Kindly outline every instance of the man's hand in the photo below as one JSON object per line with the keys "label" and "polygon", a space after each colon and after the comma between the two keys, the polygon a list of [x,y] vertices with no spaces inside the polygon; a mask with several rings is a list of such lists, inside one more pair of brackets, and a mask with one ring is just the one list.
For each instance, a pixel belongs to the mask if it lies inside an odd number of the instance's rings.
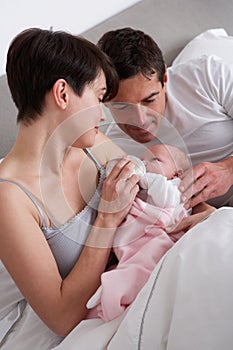
{"label": "man's hand", "polygon": [[204,162],[199,164],[195,166],[191,169],[184,173],[179,188],[182,193],[181,200],[186,203],[186,207],[193,207],[199,203],[222,195],[226,193],[233,184],[233,156],[223,161],[216,163]]}

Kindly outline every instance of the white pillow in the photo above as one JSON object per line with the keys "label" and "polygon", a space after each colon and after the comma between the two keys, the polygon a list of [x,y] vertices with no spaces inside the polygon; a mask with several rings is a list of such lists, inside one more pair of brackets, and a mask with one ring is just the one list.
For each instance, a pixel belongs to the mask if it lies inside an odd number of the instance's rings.
{"label": "white pillow", "polygon": [[176,65],[182,63],[184,63],[193,58],[198,57],[204,54],[211,55],[215,55],[220,57],[224,59],[228,63],[233,63],[233,36],[229,36],[226,31],[222,28],[218,28],[216,29],[210,29],[200,34],[190,41],[178,55],[173,61],[172,65]]}

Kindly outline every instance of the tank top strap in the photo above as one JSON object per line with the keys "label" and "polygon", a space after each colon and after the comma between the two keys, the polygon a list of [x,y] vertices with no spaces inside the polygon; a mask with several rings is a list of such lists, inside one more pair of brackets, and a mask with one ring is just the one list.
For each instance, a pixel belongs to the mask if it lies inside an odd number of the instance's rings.
{"label": "tank top strap", "polygon": [[[23,186],[19,183],[15,181],[11,180],[4,179],[0,179],[0,182],[9,182],[14,184],[18,186],[28,197],[33,203],[39,212],[41,218],[42,224],[42,230],[47,228],[46,223],[45,216],[43,211],[41,207],[37,201],[31,193]],[[92,152],[91,153],[90,149],[86,148],[85,150],[84,148],[85,153],[92,159],[95,164],[101,175],[101,179],[105,177],[105,169],[99,162]]]}
{"label": "tank top strap", "polygon": [[41,217],[42,223],[42,229],[45,228],[46,228],[46,222],[44,214],[42,209],[38,202],[36,200],[33,196],[25,187],[20,184],[16,182],[11,180],[1,179],[0,178],[0,182],[7,182],[12,183],[18,186],[29,198],[33,203],[39,212],[39,213]]}
{"label": "tank top strap", "polygon": [[84,152],[92,159],[96,166],[99,171],[103,171],[104,170],[103,166],[102,166],[94,155],[89,148],[85,148],[87,149],[84,149]]}

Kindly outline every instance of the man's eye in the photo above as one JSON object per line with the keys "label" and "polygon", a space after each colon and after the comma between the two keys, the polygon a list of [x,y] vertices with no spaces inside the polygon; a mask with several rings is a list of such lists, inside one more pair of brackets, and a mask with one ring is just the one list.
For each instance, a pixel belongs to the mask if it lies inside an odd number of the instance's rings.
{"label": "man's eye", "polygon": [[154,99],[146,100],[145,103],[149,103],[147,104],[152,103],[156,101],[155,97]]}
{"label": "man's eye", "polygon": [[123,110],[129,107],[129,105],[125,103],[112,103],[110,104],[111,108],[118,110]]}
{"label": "man's eye", "polygon": [[157,157],[153,157],[151,160],[151,162],[156,161],[158,161],[158,158]]}

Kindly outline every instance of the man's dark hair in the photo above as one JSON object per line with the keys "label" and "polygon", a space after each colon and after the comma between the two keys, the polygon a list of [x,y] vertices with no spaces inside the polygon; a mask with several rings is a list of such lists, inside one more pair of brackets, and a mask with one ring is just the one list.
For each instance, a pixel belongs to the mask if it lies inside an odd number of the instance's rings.
{"label": "man's dark hair", "polygon": [[102,69],[106,77],[107,87],[107,91],[104,97],[105,102],[111,99],[116,95],[118,88],[118,76],[109,57],[94,44],[81,37],[75,36],[66,32],[58,31],[53,32],[36,28],[32,28],[24,31],[15,37],[10,46],[8,51],[6,68],[8,83],[14,101],[18,110],[18,120],[28,124],[38,116],[42,114],[45,100],[46,93],[50,91],[56,81],[61,78],[65,80],[78,95],[81,96],[86,85],[92,83],[97,77]]}
{"label": "man's dark hair", "polygon": [[117,71],[120,81],[134,76],[140,73],[149,78],[152,74],[156,73],[159,81],[164,85],[165,64],[161,50],[153,39],[142,31],[127,27],[121,29],[113,30],[106,33],[99,39],[97,46],[111,58]]}

